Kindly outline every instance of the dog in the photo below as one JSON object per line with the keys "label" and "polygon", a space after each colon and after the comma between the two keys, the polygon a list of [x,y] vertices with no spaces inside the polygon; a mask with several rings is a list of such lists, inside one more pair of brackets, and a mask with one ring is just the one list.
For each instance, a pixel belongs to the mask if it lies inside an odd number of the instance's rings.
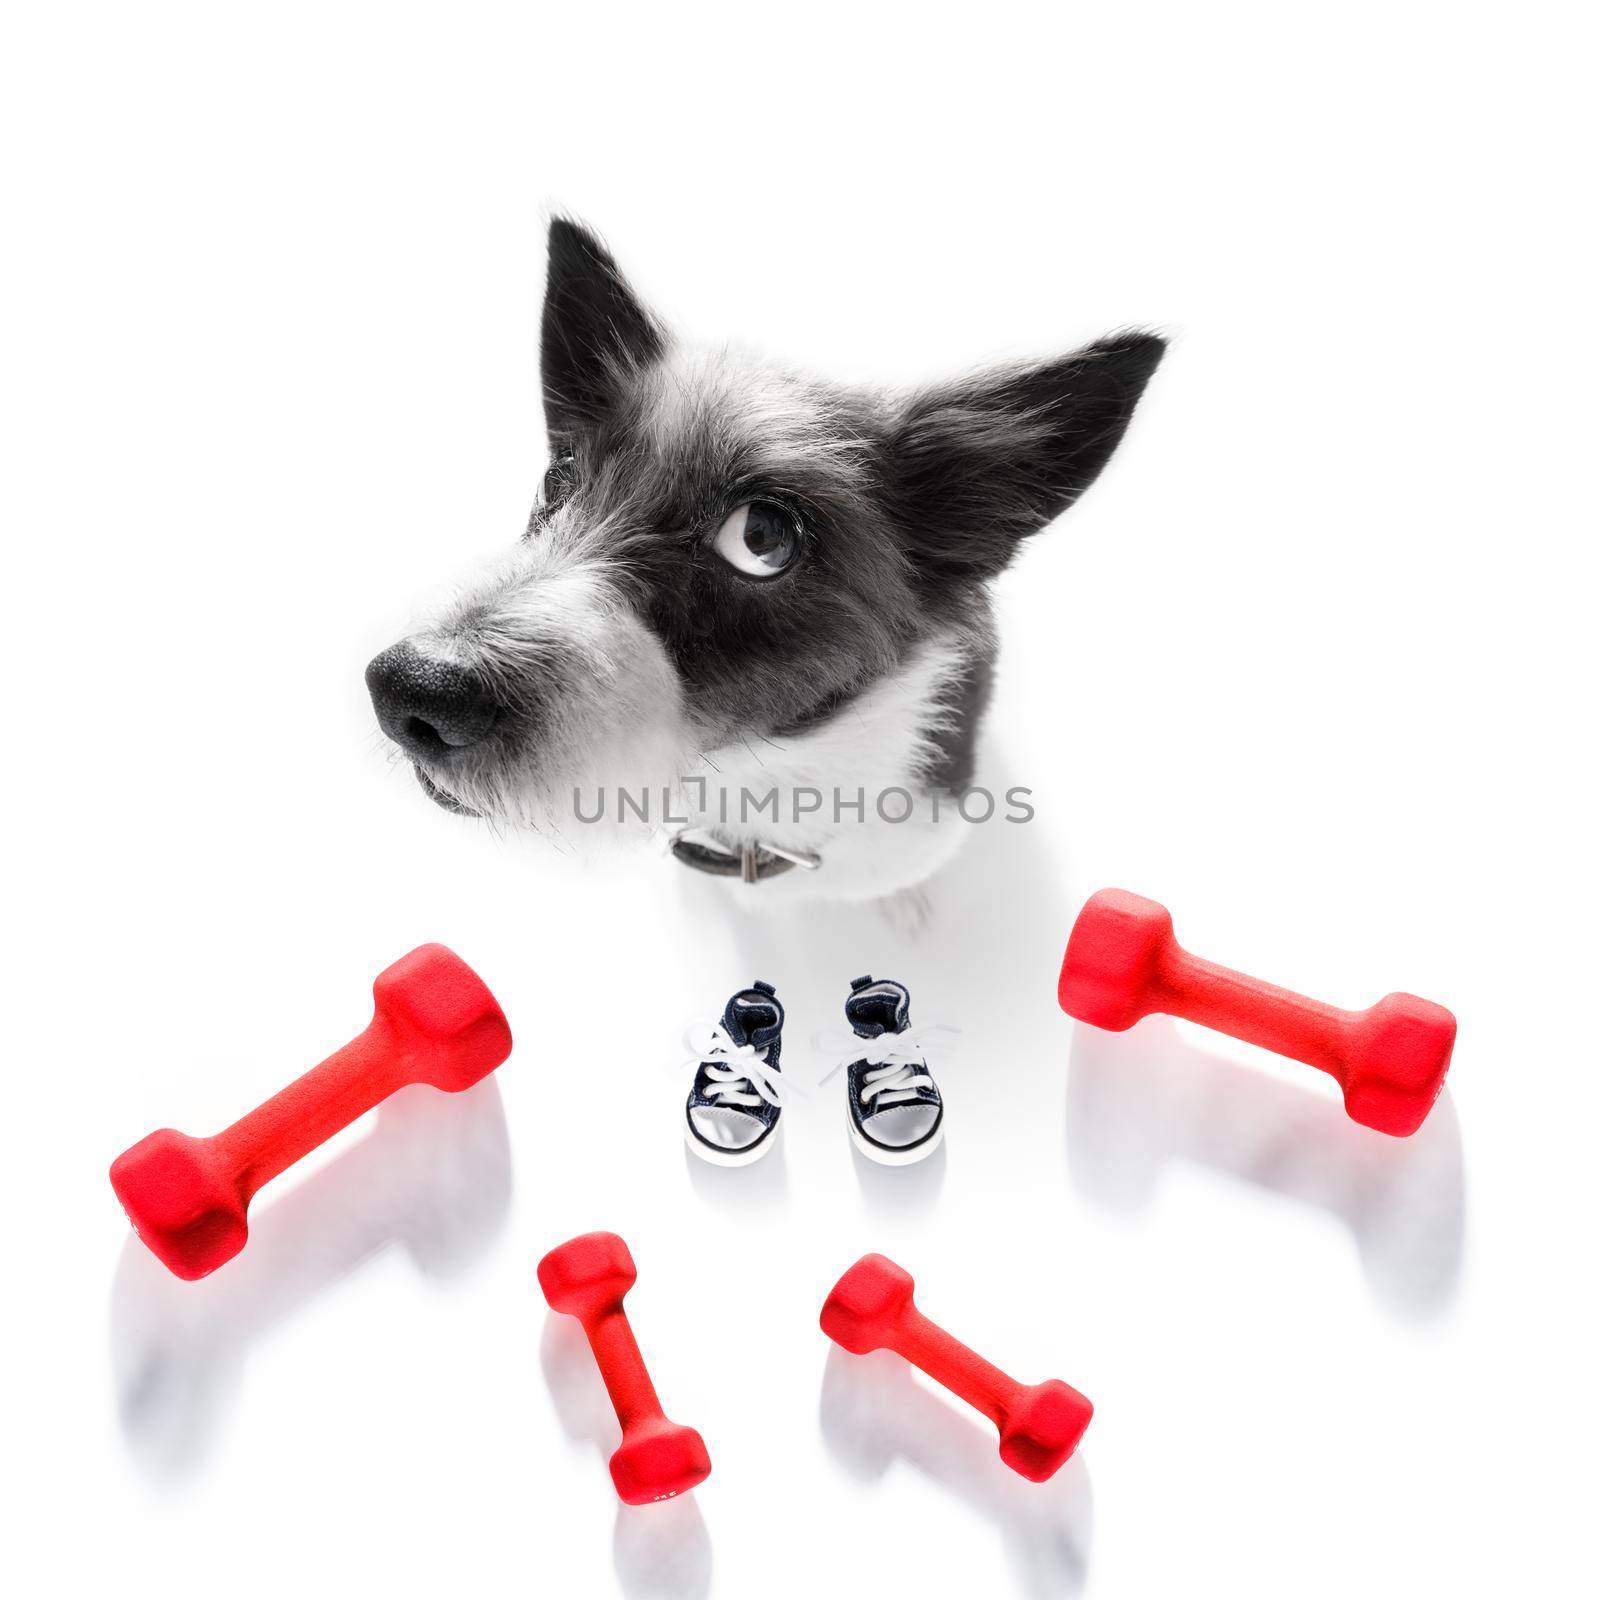
{"label": "dog", "polygon": [[739,351],[680,342],[637,295],[597,236],[564,216],[550,222],[540,362],[550,464],[522,541],[462,584],[443,607],[370,662],[365,677],[379,725],[445,810],[536,830],[565,845],[616,832],[666,835],[677,860],[712,873],[855,901],[912,891],[952,856],[970,822],[976,739],[989,701],[997,643],[988,586],[1034,535],[1079,499],[1111,458],[1166,347],[1158,334],[1130,330],[1053,359],[996,367],[902,394],[833,384]]}

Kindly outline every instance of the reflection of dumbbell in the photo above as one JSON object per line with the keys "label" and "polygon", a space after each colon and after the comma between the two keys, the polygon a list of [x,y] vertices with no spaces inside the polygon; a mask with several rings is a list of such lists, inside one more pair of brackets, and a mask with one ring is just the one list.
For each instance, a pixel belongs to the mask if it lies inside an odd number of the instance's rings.
{"label": "reflection of dumbbell", "polygon": [[264,1184],[403,1086],[422,1082],[450,1092],[470,1087],[505,1059],[511,1048],[511,1033],[499,1006],[480,978],[454,953],[437,944],[421,946],[381,973],[374,983],[374,1018],[362,1034],[221,1134],[197,1139],[167,1128],[151,1134],[117,1158],[111,1169],[111,1184],[141,1239],[177,1276],[187,1279],[201,1278],[237,1254],[247,1239],[246,1213],[251,1198]]}
{"label": "reflection of dumbbell", "polygon": [[1152,1012],[1166,1012],[1319,1068],[1339,1081],[1348,1115],[1362,1124],[1398,1137],[1415,1133],[1437,1098],[1448,1069],[1457,1022],[1447,1009],[1407,993],[1390,994],[1363,1012],[1344,1011],[1195,957],[1177,945],[1169,912],[1158,903],[1115,888],[1095,893],[1081,911],[1069,938],[1058,987],[1059,1005],[1076,1019],[1119,1032]]}
{"label": "reflection of dumbbell", "polygon": [[1078,1189],[1101,1204],[1127,1213],[1150,1203],[1158,1187],[1188,1164],[1314,1208],[1348,1227],[1370,1285],[1387,1306],[1408,1315],[1432,1314],[1449,1301],[1461,1268],[1464,1196],[1459,1128],[1447,1095],[1411,1139],[1375,1139],[1314,1088],[1199,1048],[1162,1016],[1121,1034],[1081,1027],[1073,1039],[1067,1088],[1066,1141],[1071,1176]]}
{"label": "reflection of dumbbell", "polygon": [[699,1432],[666,1419],[621,1303],[638,1275],[625,1241],[613,1233],[595,1232],[575,1238],[549,1252],[537,1266],[538,1281],[551,1309],[576,1317],[582,1324],[623,1432],[623,1441],[610,1460],[610,1471],[619,1496],[625,1503],[637,1505],[667,1499],[690,1490],[709,1476],[711,1462]]}
{"label": "reflection of dumbbell", "polygon": [[993,1524],[1021,1595],[1066,1600],[1083,1589],[1093,1521],[1092,1489],[1081,1451],[1046,1485],[1032,1484],[996,1469],[986,1429],[970,1411],[947,1404],[938,1392],[917,1380],[910,1365],[888,1351],[857,1357],[834,1345],[825,1364],[819,1406],[823,1438],[841,1465],[859,1481],[875,1483],[894,1469],[906,1466],[949,1495],[949,1510],[965,1506]]}
{"label": "reflection of dumbbell", "polygon": [[267,1196],[250,1214],[250,1246],[229,1269],[192,1284],[173,1277],[131,1234],[119,1265],[112,1297],[113,1367],[125,1431],[139,1458],[162,1477],[197,1469],[241,1372],[264,1333],[283,1325],[366,1262],[395,1247],[427,1279],[441,1281],[464,1272],[487,1246],[508,1209],[511,1189],[509,1144],[498,1087],[492,1074],[461,1094],[441,1095],[421,1086],[400,1090],[379,1106],[372,1128],[280,1197]]}
{"label": "reflection of dumbbell", "polygon": [[1036,1483],[1048,1479],[1073,1454],[1093,1413],[1092,1403],[1066,1383],[1052,1379],[1037,1385],[1020,1385],[925,1317],[912,1302],[914,1283],[909,1273],[881,1255],[868,1254],[847,1271],[829,1294],[821,1314],[822,1331],[845,1349],[858,1356],[879,1349],[891,1349],[990,1418],[1000,1430],[1000,1457],[1017,1472]]}

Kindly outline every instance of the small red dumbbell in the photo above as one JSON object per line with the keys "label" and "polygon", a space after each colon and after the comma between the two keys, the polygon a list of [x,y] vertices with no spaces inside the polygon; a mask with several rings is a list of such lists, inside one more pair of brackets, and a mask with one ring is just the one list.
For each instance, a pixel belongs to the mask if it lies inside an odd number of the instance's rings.
{"label": "small red dumbbell", "polygon": [[1158,903],[1116,888],[1094,894],[1082,909],[1070,935],[1060,975],[1057,997],[1063,1010],[1075,1018],[1112,1031],[1124,1031],[1150,1012],[1168,1013],[1319,1068],[1340,1082],[1348,1115],[1359,1123],[1394,1136],[1412,1135],[1421,1124],[1442,1090],[1456,1036],[1456,1018],[1445,1008],[1407,993],[1392,993],[1364,1011],[1345,1011],[1192,956],[1177,944],[1169,912]]}
{"label": "small red dumbbell", "polygon": [[909,1273],[882,1255],[866,1254],[840,1278],[824,1304],[820,1319],[823,1333],[852,1354],[865,1354],[880,1348],[891,1349],[990,1418],[1000,1430],[999,1453],[1004,1462],[1030,1481],[1044,1482],[1071,1457],[1093,1415],[1092,1403],[1060,1379],[1027,1386],[1009,1377],[925,1317],[913,1304],[914,1281]]}
{"label": "small red dumbbell", "polygon": [[252,1196],[271,1179],[402,1087],[419,1082],[456,1092],[477,1082],[506,1058],[513,1043],[506,1019],[486,985],[458,956],[440,944],[421,946],[381,973],[374,983],[374,1018],[361,1035],[217,1136],[198,1139],[167,1128],[149,1135],[117,1158],[110,1170],[111,1184],[140,1238],[170,1270],[183,1279],[200,1279],[236,1255],[248,1239],[247,1210]]}
{"label": "small red dumbbell", "polygon": [[670,1422],[663,1412],[621,1302],[637,1279],[637,1270],[625,1241],[611,1232],[596,1232],[576,1237],[550,1251],[537,1265],[538,1282],[551,1309],[576,1317],[582,1324],[624,1435],[609,1464],[617,1494],[626,1504],[637,1505],[671,1498],[694,1488],[710,1474],[711,1466],[705,1444],[696,1429]]}

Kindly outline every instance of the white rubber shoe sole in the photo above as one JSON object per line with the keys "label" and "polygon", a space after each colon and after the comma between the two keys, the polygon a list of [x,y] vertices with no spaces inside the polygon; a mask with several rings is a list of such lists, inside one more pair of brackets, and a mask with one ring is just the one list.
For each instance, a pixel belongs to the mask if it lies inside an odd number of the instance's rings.
{"label": "white rubber shoe sole", "polygon": [[684,1124],[683,1137],[688,1148],[701,1159],[711,1165],[724,1168],[737,1168],[751,1165],[765,1156],[776,1143],[782,1131],[778,1128],[752,1147],[744,1150],[718,1150],[708,1145],[694,1134],[686,1119]]}
{"label": "white rubber shoe sole", "polygon": [[893,1167],[903,1167],[916,1164],[931,1155],[941,1144],[944,1134],[944,1121],[942,1117],[932,1137],[924,1142],[903,1150],[893,1150],[871,1142],[862,1135],[846,1110],[847,1129],[853,1145],[866,1158],[878,1164]]}

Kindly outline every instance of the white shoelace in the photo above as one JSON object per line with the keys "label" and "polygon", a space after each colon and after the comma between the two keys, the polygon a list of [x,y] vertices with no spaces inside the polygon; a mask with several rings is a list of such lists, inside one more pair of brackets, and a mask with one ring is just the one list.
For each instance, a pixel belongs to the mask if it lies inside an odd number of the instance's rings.
{"label": "white shoelace", "polygon": [[684,1046],[689,1055],[683,1066],[699,1069],[703,1065],[711,1083],[704,1092],[707,1099],[720,1106],[755,1107],[764,1102],[781,1109],[787,1095],[794,1092],[794,1084],[785,1081],[781,1070],[768,1064],[764,1049],[749,1044],[737,1045],[720,1023],[702,1023],[692,1026],[684,1035]]}
{"label": "white shoelace", "polygon": [[909,1026],[897,1033],[885,1032],[874,1038],[866,1039],[852,1033],[845,1051],[824,1078],[823,1083],[844,1067],[863,1060],[875,1070],[865,1073],[861,1092],[862,1103],[875,1110],[916,1100],[919,1088],[937,1088],[926,1063],[927,1044],[935,1035],[952,1036],[958,1031],[944,1024],[919,1024]]}

